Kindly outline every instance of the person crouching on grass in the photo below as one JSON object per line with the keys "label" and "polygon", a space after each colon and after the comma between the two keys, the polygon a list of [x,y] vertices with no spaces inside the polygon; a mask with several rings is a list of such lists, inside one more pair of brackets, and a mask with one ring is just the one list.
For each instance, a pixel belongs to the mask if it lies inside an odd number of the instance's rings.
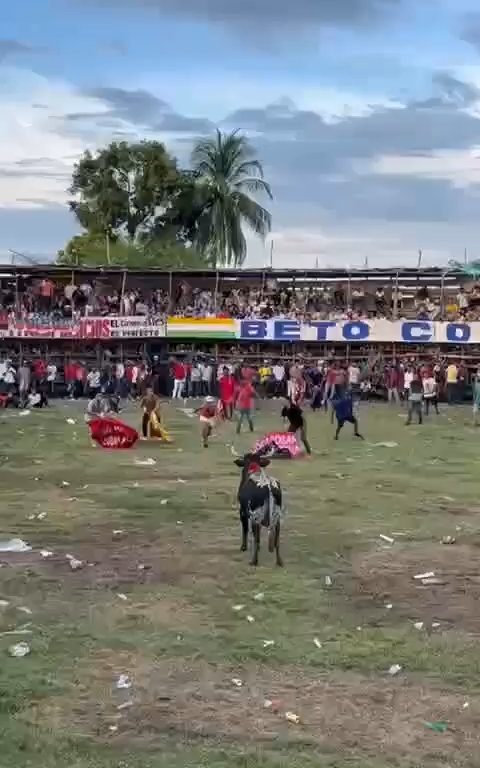
{"label": "person crouching on grass", "polygon": [[151,387],[147,387],[145,394],[141,401],[140,405],[143,410],[142,423],[142,439],[160,439],[166,442],[172,442],[172,441],[162,422],[162,418],[160,400]]}
{"label": "person crouching on grass", "polygon": [[340,432],[346,422],[351,423],[354,427],[354,435],[363,440],[363,436],[359,433],[358,426],[358,420],[353,411],[353,401],[351,392],[349,391],[342,394],[335,394],[331,401],[332,407],[336,417],[337,425],[335,436],[335,440],[338,440]]}

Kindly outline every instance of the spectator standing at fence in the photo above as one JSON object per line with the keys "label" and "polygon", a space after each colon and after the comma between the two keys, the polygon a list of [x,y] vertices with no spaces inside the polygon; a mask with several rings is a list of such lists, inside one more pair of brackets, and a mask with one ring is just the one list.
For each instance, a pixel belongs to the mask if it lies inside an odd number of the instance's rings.
{"label": "spectator standing at fence", "polygon": [[20,400],[22,402],[24,402],[30,389],[31,381],[31,371],[30,367],[27,362],[23,360],[18,370],[18,385]]}
{"label": "spectator standing at fence", "polygon": [[437,415],[439,414],[438,405],[438,390],[437,383],[433,374],[433,370],[429,369],[422,381],[423,385],[423,394],[425,405],[425,414],[428,415],[430,411],[430,406],[434,408]]}
{"label": "spectator standing at fence", "polygon": [[400,390],[400,380],[399,369],[394,365],[392,365],[387,369],[386,376],[387,398],[389,403],[398,403],[400,398],[399,394]]}
{"label": "spectator standing at fence", "polygon": [[191,374],[191,395],[193,398],[197,398],[201,396],[202,392],[202,375],[201,370],[197,362],[195,360],[192,365]]}
{"label": "spectator standing at fence", "polygon": [[272,370],[274,382],[274,397],[278,398],[283,396],[285,393],[285,366],[281,364],[281,361],[277,361]]}
{"label": "spectator standing at fence", "polygon": [[457,394],[457,402],[461,404],[464,401],[467,382],[467,375],[468,377],[467,369],[463,362],[460,362],[458,366]]}
{"label": "spectator standing at fence", "polygon": [[211,364],[207,361],[200,363],[201,378],[202,384],[202,394],[205,396],[212,394],[212,386],[213,368]]}
{"label": "spectator standing at fence", "polygon": [[404,377],[404,398],[408,403],[409,399],[411,384],[415,376],[415,372],[412,366],[408,366],[405,372]]}
{"label": "spectator standing at fence", "polygon": [[473,414],[474,426],[478,426],[478,416],[480,409],[480,365],[479,365],[473,378],[472,382],[473,404]]}
{"label": "spectator standing at fence", "polygon": [[354,402],[358,402],[360,398],[360,388],[361,372],[359,367],[355,361],[351,362],[348,368],[348,385],[351,391]]}
{"label": "spectator standing at fence", "polygon": [[451,405],[457,402],[457,392],[458,374],[458,370],[457,366],[455,362],[451,362],[447,368],[447,399],[449,404]]}
{"label": "spectator standing at fence", "polygon": [[413,415],[416,413],[419,425],[423,423],[422,403],[423,397],[423,387],[421,379],[417,372],[415,370],[410,382],[408,400],[408,412],[406,424],[407,426],[411,424]]}
{"label": "spectator standing at fence", "polygon": [[47,378],[49,395],[53,396],[55,392],[55,386],[58,372],[57,367],[51,360],[47,366]]}
{"label": "spectator standing at fence", "polygon": [[174,382],[173,386],[172,399],[181,399],[183,396],[185,384],[186,374],[185,366],[183,362],[179,360],[174,360],[172,368]]}
{"label": "spectator standing at fence", "polygon": [[101,389],[101,376],[100,371],[96,368],[92,368],[88,373],[86,378],[87,390],[87,396],[91,399],[95,397],[99,393]]}

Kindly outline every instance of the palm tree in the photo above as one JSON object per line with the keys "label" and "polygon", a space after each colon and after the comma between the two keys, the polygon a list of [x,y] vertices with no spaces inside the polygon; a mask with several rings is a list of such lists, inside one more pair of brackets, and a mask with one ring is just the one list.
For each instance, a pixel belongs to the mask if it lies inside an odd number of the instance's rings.
{"label": "palm tree", "polygon": [[195,245],[209,257],[214,265],[239,266],[244,262],[247,250],[246,241],[243,229],[244,225],[263,238],[268,234],[271,228],[271,214],[257,202],[252,195],[265,194],[272,200],[271,186],[265,181],[261,163],[255,157],[255,152],[248,140],[236,130],[228,135],[217,130],[215,136],[199,141],[193,151],[192,160],[198,179],[198,188],[203,199],[202,212],[199,218]]}

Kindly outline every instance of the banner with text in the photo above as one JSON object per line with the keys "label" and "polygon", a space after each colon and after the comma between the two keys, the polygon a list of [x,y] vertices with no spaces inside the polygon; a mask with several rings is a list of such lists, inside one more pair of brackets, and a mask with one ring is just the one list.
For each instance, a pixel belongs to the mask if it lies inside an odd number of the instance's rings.
{"label": "banner with text", "polygon": [[480,322],[464,323],[456,322],[410,321],[369,320],[347,321],[312,321],[308,324],[288,319],[272,319],[270,320],[243,320],[237,321],[239,325],[239,338],[244,341],[249,340],[254,342],[271,341],[282,343],[305,341],[326,343],[331,342],[358,343],[393,342],[419,344],[423,343],[480,344]]}
{"label": "banner with text", "polygon": [[161,321],[148,319],[142,316],[120,317],[113,316],[109,317],[90,317],[77,320],[68,320],[52,323],[38,322],[34,320],[13,320],[9,321],[7,330],[3,332],[3,337],[39,339],[67,339],[92,340],[161,338],[166,336],[166,325]]}

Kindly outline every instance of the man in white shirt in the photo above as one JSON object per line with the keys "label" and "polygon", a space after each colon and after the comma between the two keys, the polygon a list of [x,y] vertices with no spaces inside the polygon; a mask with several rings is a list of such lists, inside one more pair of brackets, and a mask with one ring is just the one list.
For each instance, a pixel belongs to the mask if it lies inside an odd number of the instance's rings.
{"label": "man in white shirt", "polygon": [[55,384],[57,375],[57,366],[53,363],[49,362],[47,366],[47,379],[50,395],[54,395]]}
{"label": "man in white shirt", "polygon": [[91,398],[95,397],[100,390],[100,371],[97,369],[92,369],[87,375],[86,382],[87,380],[88,393]]}
{"label": "man in white shirt", "polygon": [[207,395],[211,395],[211,389],[212,375],[213,371],[212,366],[208,363],[201,363],[200,365],[202,384],[202,394]]}
{"label": "man in white shirt", "polygon": [[438,406],[437,389],[437,383],[431,372],[429,372],[428,376],[423,379],[423,394],[425,405],[425,412],[428,416],[430,409],[430,405],[432,405],[437,415],[439,414]]}
{"label": "man in white shirt", "polygon": [[414,378],[415,374],[413,369],[409,367],[406,371],[404,377],[404,392],[405,400],[408,401],[410,392],[411,384]]}
{"label": "man in white shirt", "polygon": [[274,379],[274,396],[278,398],[285,395],[285,388],[284,384],[285,380],[285,366],[280,363],[280,361],[278,361],[273,367],[272,371]]}

